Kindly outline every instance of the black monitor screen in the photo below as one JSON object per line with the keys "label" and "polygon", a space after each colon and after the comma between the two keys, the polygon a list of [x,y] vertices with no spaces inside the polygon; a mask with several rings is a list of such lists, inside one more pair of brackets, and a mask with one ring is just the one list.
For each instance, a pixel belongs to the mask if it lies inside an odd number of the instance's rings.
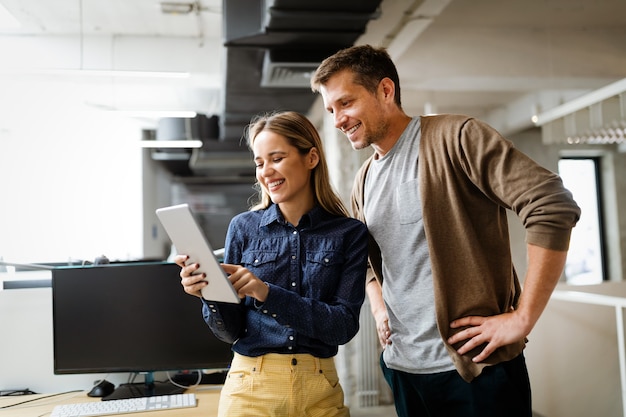
{"label": "black monitor screen", "polygon": [[232,358],[231,345],[217,340],[203,320],[200,300],[185,293],[180,283],[179,266],[171,263],[131,263],[81,267],[56,268],[52,272],[54,366],[54,374],[168,371],[227,368]]}

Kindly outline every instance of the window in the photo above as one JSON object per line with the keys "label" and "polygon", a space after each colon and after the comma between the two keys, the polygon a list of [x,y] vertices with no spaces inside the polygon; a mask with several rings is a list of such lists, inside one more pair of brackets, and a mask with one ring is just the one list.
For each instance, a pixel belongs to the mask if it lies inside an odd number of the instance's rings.
{"label": "window", "polygon": [[601,201],[601,188],[599,170],[600,158],[582,157],[571,158],[560,158],[558,166],[559,173],[563,180],[565,187],[571,191],[575,200],[581,209],[581,217],[575,228],[573,229],[565,269],[566,282],[570,284],[581,285],[597,284],[606,279],[605,269]]}
{"label": "window", "polygon": [[0,131],[0,189],[2,193],[2,205],[0,209],[0,261],[20,263],[39,263],[87,260],[92,261],[103,254],[112,260],[140,259],[143,254],[142,191],[141,150],[137,143],[142,134],[136,122],[93,110],[74,114],[62,107],[58,110],[50,103],[47,113],[25,113],[31,120],[14,127],[9,131]]}

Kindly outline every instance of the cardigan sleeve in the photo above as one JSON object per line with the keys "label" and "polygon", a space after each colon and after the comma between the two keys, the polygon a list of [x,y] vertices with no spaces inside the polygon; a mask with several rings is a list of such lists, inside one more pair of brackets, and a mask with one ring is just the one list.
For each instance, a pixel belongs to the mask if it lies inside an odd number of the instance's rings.
{"label": "cardigan sleeve", "polygon": [[570,191],[565,188],[560,177],[542,166],[514,147],[512,143],[501,136],[495,129],[480,121],[470,118],[463,125],[460,131],[458,150],[465,172],[474,184],[489,198],[498,204],[515,212],[521,220],[526,230],[526,242],[553,250],[568,250],[571,230],[579,219],[580,209],[574,200]]}
{"label": "cardigan sleeve", "polygon": [[[357,172],[353,185],[350,201],[351,201],[351,212],[352,216],[366,224],[364,210],[364,194],[365,178],[373,157],[372,156],[365,161]],[[372,235],[368,231],[368,266],[366,276],[366,284],[372,280],[377,278],[380,283],[383,281],[382,268],[382,259],[379,247]]]}

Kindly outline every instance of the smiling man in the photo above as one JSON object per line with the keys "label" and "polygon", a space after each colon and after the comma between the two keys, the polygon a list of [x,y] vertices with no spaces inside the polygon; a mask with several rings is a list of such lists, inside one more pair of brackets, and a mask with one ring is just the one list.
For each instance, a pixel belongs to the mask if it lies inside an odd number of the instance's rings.
{"label": "smiling man", "polygon": [[[530,385],[523,353],[526,338],[541,315],[562,272],[572,230],[581,212],[558,176],[535,163],[487,124],[468,116],[450,115],[411,117],[402,110],[399,78],[394,64],[385,49],[365,45],[344,49],[323,61],[311,79],[312,90],[321,93],[326,110],[333,115],[335,126],[345,134],[354,149],[373,148],[373,154],[358,171],[352,195],[353,216],[365,222],[376,244],[370,244],[367,291],[383,351],[381,358],[382,372],[393,391],[398,417],[441,416],[508,417],[532,415]],[[526,230],[528,264],[523,293],[512,262],[506,211],[513,210],[521,219]]]}

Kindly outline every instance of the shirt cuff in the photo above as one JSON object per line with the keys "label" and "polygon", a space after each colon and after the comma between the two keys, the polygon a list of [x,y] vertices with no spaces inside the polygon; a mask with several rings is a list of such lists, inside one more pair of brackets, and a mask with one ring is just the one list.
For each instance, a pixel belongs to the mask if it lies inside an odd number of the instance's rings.
{"label": "shirt cuff", "polygon": [[[265,303],[264,302],[260,302],[257,300],[253,298],[253,303],[254,307],[258,310],[262,309]],[[267,285],[269,289],[270,287],[269,283],[265,282],[264,281],[265,285]],[[268,295],[269,297],[269,292]]]}

